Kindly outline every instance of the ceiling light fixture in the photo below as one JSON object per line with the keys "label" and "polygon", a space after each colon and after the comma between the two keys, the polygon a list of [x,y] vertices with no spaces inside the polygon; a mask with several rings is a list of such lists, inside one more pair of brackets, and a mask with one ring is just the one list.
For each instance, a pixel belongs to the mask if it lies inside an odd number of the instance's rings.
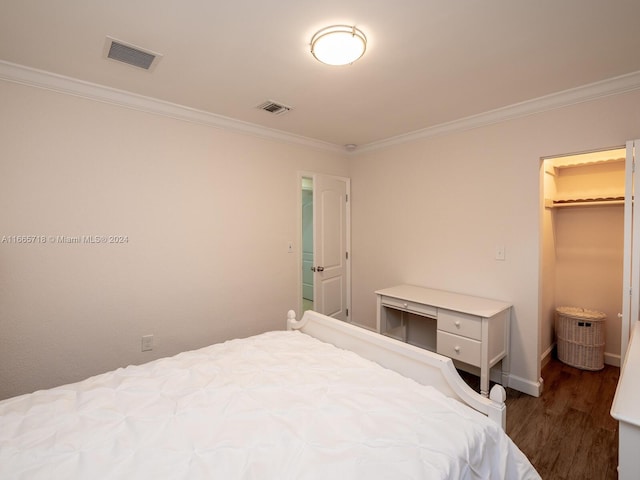
{"label": "ceiling light fixture", "polygon": [[311,52],[316,59],[325,64],[338,66],[350,64],[362,57],[366,49],[367,39],[363,32],[354,26],[340,25],[334,25],[323,29],[314,34],[311,40]]}

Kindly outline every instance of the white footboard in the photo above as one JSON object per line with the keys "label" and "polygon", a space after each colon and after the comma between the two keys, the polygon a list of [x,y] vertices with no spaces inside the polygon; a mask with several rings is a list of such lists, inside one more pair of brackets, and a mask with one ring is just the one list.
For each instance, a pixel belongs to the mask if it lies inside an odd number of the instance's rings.
{"label": "white footboard", "polygon": [[506,425],[506,392],[502,386],[496,385],[491,389],[490,398],[485,398],[470,388],[458,374],[451,359],[437,354],[321,314],[307,310],[299,322],[295,317],[295,313],[292,309],[288,313],[287,330],[299,330],[318,339],[344,349],[352,351],[387,368],[391,369],[424,385],[432,385],[446,395],[460,400],[476,410],[486,415],[504,429]]}

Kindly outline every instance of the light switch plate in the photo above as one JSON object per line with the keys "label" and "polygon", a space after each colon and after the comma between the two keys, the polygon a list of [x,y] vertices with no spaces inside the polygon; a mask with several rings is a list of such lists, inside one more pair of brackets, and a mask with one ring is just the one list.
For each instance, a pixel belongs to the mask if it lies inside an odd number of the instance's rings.
{"label": "light switch plate", "polygon": [[144,351],[149,351],[153,350],[153,335],[146,335],[142,336],[141,346],[141,350]]}

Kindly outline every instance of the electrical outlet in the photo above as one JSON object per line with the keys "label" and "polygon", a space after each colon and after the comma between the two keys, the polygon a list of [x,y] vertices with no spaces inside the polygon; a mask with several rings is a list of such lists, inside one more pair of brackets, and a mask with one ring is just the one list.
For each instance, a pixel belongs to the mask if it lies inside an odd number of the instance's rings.
{"label": "electrical outlet", "polygon": [[144,353],[144,351],[149,351],[153,350],[153,335],[145,335],[143,336],[142,337],[141,345],[141,349]]}
{"label": "electrical outlet", "polygon": [[503,246],[497,246],[495,250],[495,259],[497,260],[504,261],[505,259],[505,247]]}
{"label": "electrical outlet", "polygon": [[294,242],[290,241],[288,243],[288,253],[293,253],[293,243]]}

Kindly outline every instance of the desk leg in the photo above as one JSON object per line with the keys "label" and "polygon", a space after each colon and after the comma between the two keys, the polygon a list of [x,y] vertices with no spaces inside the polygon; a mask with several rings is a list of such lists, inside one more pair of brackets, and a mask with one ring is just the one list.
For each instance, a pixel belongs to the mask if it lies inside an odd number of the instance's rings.
{"label": "desk leg", "polygon": [[482,368],[481,366],[480,381],[480,392],[482,396],[487,397],[489,396],[489,387],[490,383],[489,374],[489,369],[488,369],[483,366]]}
{"label": "desk leg", "polygon": [[489,397],[490,368],[489,367],[489,324],[487,318],[482,318],[482,333],[481,354],[480,371],[481,369],[480,380],[480,392],[482,396]]}

